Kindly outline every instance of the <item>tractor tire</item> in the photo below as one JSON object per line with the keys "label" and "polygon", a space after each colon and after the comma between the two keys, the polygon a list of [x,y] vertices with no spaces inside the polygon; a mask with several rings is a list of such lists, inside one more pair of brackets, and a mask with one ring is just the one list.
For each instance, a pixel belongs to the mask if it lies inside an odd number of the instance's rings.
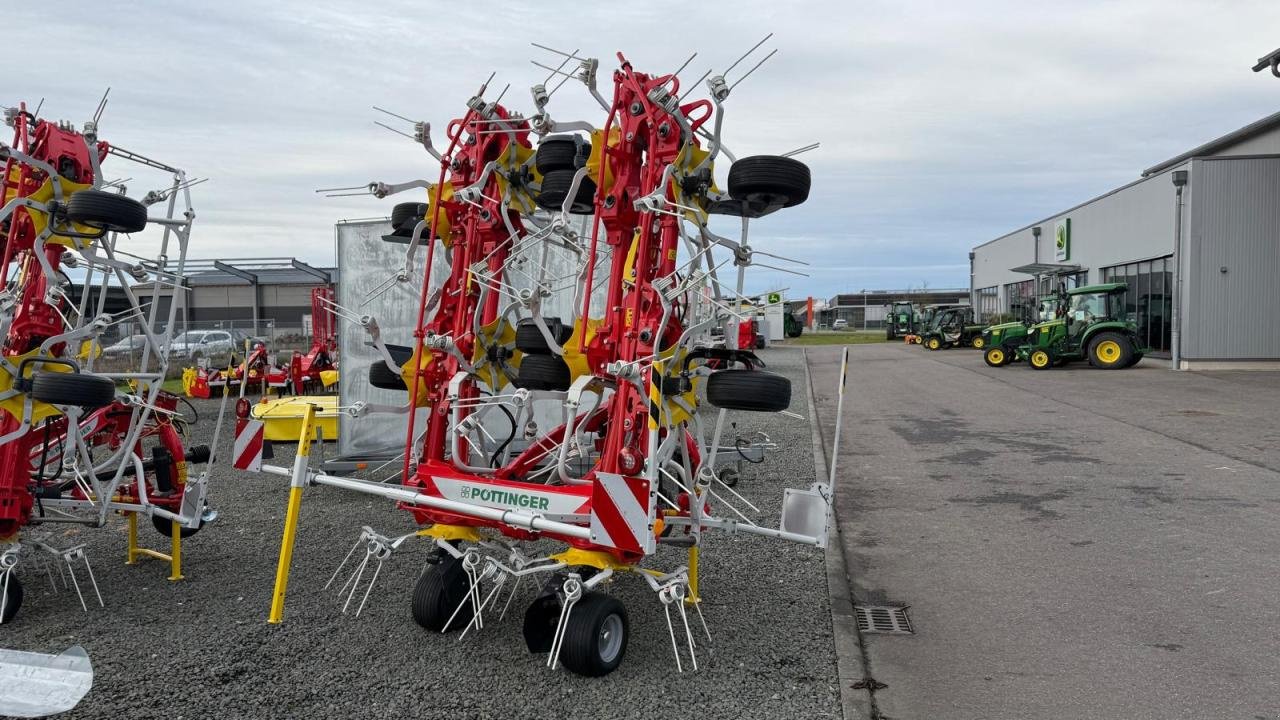
{"label": "tractor tire", "polygon": [[403,231],[407,234],[411,232],[418,221],[424,219],[428,208],[427,203],[408,202],[410,203],[399,203],[393,207],[390,218],[394,231]]}
{"label": "tractor tire", "polygon": [[71,221],[97,229],[109,232],[135,233],[145,229],[147,222],[147,208],[137,201],[117,193],[86,189],[72,194],[66,205],[67,216]]}
{"label": "tractor tire", "polygon": [[1131,341],[1121,333],[1111,332],[1101,332],[1089,343],[1088,356],[1092,366],[1103,369],[1122,369],[1130,366],[1135,350]]}
{"label": "tractor tire", "polygon": [[741,369],[730,369],[715,372],[708,376],[706,384],[706,396],[709,403],[722,409],[764,412],[777,412],[788,408],[791,400],[791,382],[786,377],[765,371]]}
{"label": "tractor tire", "polygon": [[925,347],[931,351],[935,351],[942,348],[942,343],[940,339],[936,337],[931,337],[924,341]]}
{"label": "tractor tire", "polygon": [[373,387],[388,390],[409,391],[398,368],[393,369],[387,366],[385,360],[377,360],[369,366],[369,382]]}
{"label": "tractor tire", "polygon": [[981,336],[975,336],[971,341],[971,346],[976,349],[983,349],[986,345],[985,339]]}
{"label": "tractor tire", "polygon": [[0,579],[0,589],[3,593],[3,614],[0,618],[0,624],[11,622],[21,608],[24,592],[22,584],[16,575],[11,570],[7,575],[7,579]]}
{"label": "tractor tire", "polygon": [[441,553],[435,562],[427,566],[417,580],[411,603],[411,608],[414,621],[424,629],[440,632],[447,632],[464,628],[472,621],[473,609],[470,603],[463,604],[470,590],[470,584],[460,559]]}
{"label": "tractor tire", "polygon": [[[153,515],[151,515],[151,521],[156,531],[161,535],[167,538],[171,537],[171,533],[172,521]],[[181,539],[186,539],[193,536],[201,530],[203,526],[203,520],[196,528],[181,527],[180,534]]]}
{"label": "tractor tire", "polygon": [[1008,355],[1003,347],[990,347],[985,350],[983,354],[984,362],[989,366],[995,368],[1003,367],[1009,363]]}
{"label": "tractor tire", "polygon": [[[553,171],[544,175],[540,191],[536,199],[537,205],[551,212],[559,212],[562,207],[572,185],[576,171],[569,169]],[[594,213],[594,199],[596,192],[595,182],[585,175],[579,184],[578,191],[569,209],[569,214],[588,215]]]}
{"label": "tractor tire", "polygon": [[728,176],[728,194],[735,200],[786,207],[793,207],[806,201],[810,191],[811,177],[809,168],[797,160],[785,157],[761,155],[742,158],[731,164]]}
{"label": "tractor tire", "polygon": [[538,145],[535,152],[535,166],[538,172],[543,175],[562,170],[576,170],[584,166],[591,153],[591,143],[577,136],[571,135],[558,135],[544,138]]}
{"label": "tractor tire", "polygon": [[115,397],[115,385],[110,379],[89,374],[42,372],[34,372],[32,378],[31,396],[34,400],[57,405],[68,405],[89,408],[100,408],[111,404]]}
{"label": "tractor tire", "polygon": [[[543,334],[532,318],[524,318],[517,323],[515,337],[515,347],[523,353],[544,355],[553,354]],[[563,324],[559,318],[555,317],[542,318],[555,339],[557,344],[562,346],[567,342],[573,331],[573,326]]]}
{"label": "tractor tire", "polygon": [[614,597],[598,591],[589,591],[584,593],[574,606],[568,618],[559,659],[572,673],[588,677],[601,677],[610,673],[620,665],[624,657],[629,637],[629,618],[624,605]]}
{"label": "tractor tire", "polygon": [[893,341],[896,337],[892,329],[886,329],[886,341]]}
{"label": "tractor tire", "polygon": [[1138,362],[1142,360],[1144,356],[1144,353],[1135,351],[1129,363],[1126,367],[1132,367],[1139,363]]}
{"label": "tractor tire", "polygon": [[568,390],[572,381],[570,369],[564,360],[559,356],[551,355],[528,354],[521,361],[515,383],[517,387],[530,390],[561,391]]}
{"label": "tractor tire", "polygon": [[1055,363],[1053,356],[1048,350],[1041,349],[1031,350],[1028,361],[1031,367],[1036,370],[1046,370],[1052,368]]}

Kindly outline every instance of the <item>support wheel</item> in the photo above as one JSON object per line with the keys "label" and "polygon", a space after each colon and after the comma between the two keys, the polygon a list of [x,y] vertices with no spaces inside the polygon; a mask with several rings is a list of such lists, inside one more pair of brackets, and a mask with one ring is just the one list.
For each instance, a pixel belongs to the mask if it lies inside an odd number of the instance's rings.
{"label": "support wheel", "polygon": [[786,377],[761,370],[729,369],[715,372],[708,376],[706,386],[706,396],[709,403],[722,409],[765,412],[775,412],[788,409],[791,397],[791,382]]}
{"label": "support wheel", "polygon": [[416,623],[426,629],[439,632],[447,632],[464,628],[469,624],[473,616],[473,609],[470,603],[463,605],[470,588],[470,584],[460,559],[440,552],[435,561],[428,565],[417,581],[412,600],[412,614]]}
{"label": "support wheel", "polygon": [[0,617],[0,623],[9,623],[16,615],[21,607],[24,594],[22,585],[18,577],[13,572],[9,572],[3,579],[3,584],[0,588],[3,592],[3,613]]}
{"label": "support wheel", "polygon": [[[551,350],[544,336],[532,317],[522,319],[517,323],[515,335],[515,347],[523,353],[538,354],[551,354]],[[543,320],[558,345],[562,346],[567,342],[573,331],[573,326],[562,323],[558,317],[544,317]]]}
{"label": "support wheel", "polygon": [[147,223],[147,208],[137,201],[117,193],[86,189],[74,193],[67,202],[66,209],[68,220],[106,232],[134,233],[143,230]]}
{"label": "support wheel", "polygon": [[526,354],[521,362],[515,383],[517,387],[532,390],[561,391],[568,390],[572,381],[570,368],[561,357],[553,355]]}
{"label": "support wheel", "polygon": [[108,378],[89,374],[46,372],[34,372],[32,378],[31,396],[34,400],[57,405],[70,405],[91,408],[105,407],[113,402],[115,397],[115,384]]}
{"label": "support wheel", "polygon": [[792,158],[776,156],[754,156],[741,158],[732,164],[728,176],[728,193],[733,199],[770,206],[793,207],[806,201],[810,191],[811,177],[809,168],[804,164]]}
{"label": "support wheel", "polygon": [[569,135],[557,135],[544,138],[537,146],[535,154],[535,165],[539,173],[544,175],[559,170],[576,170],[585,164],[591,153],[591,143],[581,136]]}
{"label": "support wheel", "polygon": [[573,608],[568,619],[559,659],[567,669],[579,675],[591,677],[599,677],[609,674],[620,665],[624,657],[629,637],[629,619],[625,608],[619,600],[602,592],[591,591],[585,593]]}
{"label": "support wheel", "polygon": [[1121,369],[1131,366],[1135,350],[1130,340],[1122,334],[1113,332],[1102,332],[1091,341],[1089,348],[1089,358],[1092,365],[1104,369]]}
{"label": "support wheel", "polygon": [[1029,357],[1029,363],[1033,369],[1040,370],[1045,370],[1054,366],[1054,359],[1049,351],[1042,349],[1038,349],[1032,351]]}
{"label": "support wheel", "polygon": [[[536,199],[538,206],[553,212],[560,212],[572,184],[577,171],[570,169],[552,171],[544,175],[539,194]],[[594,213],[594,199],[596,192],[596,183],[589,177],[584,176],[581,180],[575,197],[569,208],[569,214],[588,215]]]}
{"label": "support wheel", "polygon": [[[151,520],[156,531],[166,538],[170,538],[172,533],[172,521],[158,516],[152,515]],[[184,540],[193,536],[202,529],[204,522],[202,521],[197,527],[191,528],[183,526],[180,530],[180,537]]]}
{"label": "support wheel", "polygon": [[418,221],[424,219],[428,208],[426,203],[409,202],[396,204],[392,210],[390,218],[394,231],[402,231],[409,235]]}

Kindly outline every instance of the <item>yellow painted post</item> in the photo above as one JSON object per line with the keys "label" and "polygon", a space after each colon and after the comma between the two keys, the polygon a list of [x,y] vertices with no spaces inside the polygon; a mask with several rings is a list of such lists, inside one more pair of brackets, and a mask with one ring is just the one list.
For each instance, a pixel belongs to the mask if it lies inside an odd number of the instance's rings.
{"label": "yellow painted post", "polygon": [[184,579],[181,568],[181,547],[182,539],[181,534],[182,526],[176,521],[171,521],[171,551],[170,556],[171,574],[167,579],[171,581],[179,581]]}
{"label": "yellow painted post", "polygon": [[305,484],[313,431],[316,405],[307,403],[304,411],[298,449],[294,465],[280,554],[268,623],[277,624],[282,622],[286,591],[302,497],[302,491]]}
{"label": "yellow painted post", "polygon": [[127,513],[127,555],[126,564],[130,565],[136,564],[137,546],[137,514],[132,512]]}
{"label": "yellow painted post", "polygon": [[692,604],[701,602],[698,580],[699,547],[695,545],[689,548],[688,557],[689,596],[686,599],[686,603]]}

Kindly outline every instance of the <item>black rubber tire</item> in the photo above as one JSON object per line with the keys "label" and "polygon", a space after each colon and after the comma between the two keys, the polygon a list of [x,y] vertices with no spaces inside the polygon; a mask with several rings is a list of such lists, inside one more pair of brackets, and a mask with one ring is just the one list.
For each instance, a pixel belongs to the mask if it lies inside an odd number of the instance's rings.
{"label": "black rubber tire", "polygon": [[[1004,348],[1000,347],[991,347],[983,351],[983,358],[985,363],[990,367],[996,368],[1001,367],[1008,363]],[[1001,355],[1001,360],[998,362],[993,361],[991,355],[992,351],[998,351]]]}
{"label": "black rubber tire", "polygon": [[[412,615],[416,623],[423,628],[438,632],[460,630],[469,624],[473,616],[473,609],[470,603],[462,604],[469,591],[470,584],[460,559],[441,553],[436,561],[427,566],[417,580],[412,599]],[[456,610],[457,615],[449,622]]]}
{"label": "black rubber tire", "polygon": [[[574,605],[568,619],[559,659],[567,669],[576,674],[588,677],[601,677],[610,673],[618,667],[624,658],[629,637],[629,618],[624,605],[615,597],[596,591],[587,591]],[[609,618],[616,618],[613,622],[620,626],[622,635],[619,648],[609,657],[602,657],[605,639],[602,635]]]}
{"label": "black rubber tire", "polygon": [[773,373],[759,370],[729,369],[715,372],[708,376],[706,386],[706,395],[709,403],[722,409],[765,412],[775,412],[788,409],[791,398],[791,384],[789,378]]}
{"label": "black rubber tire", "polygon": [[1144,358],[1144,353],[1135,351],[1129,363],[1126,367],[1133,367]]}
{"label": "black rubber tire", "polygon": [[[1088,348],[1088,358],[1091,365],[1097,368],[1110,370],[1127,368],[1131,366],[1133,356],[1136,350],[1129,337],[1117,332],[1104,331],[1091,339]],[[1110,364],[1106,364],[1096,355],[1098,346],[1108,340],[1116,342],[1120,349],[1120,354],[1117,360]]]}
{"label": "black rubber tire", "polygon": [[521,361],[515,383],[517,387],[530,390],[564,391],[569,389],[572,380],[570,368],[561,357],[552,355],[526,354]]}
{"label": "black rubber tire", "polygon": [[[540,207],[553,212],[560,211],[571,187],[576,171],[569,169],[551,171],[544,176],[536,202]],[[570,214],[587,215],[594,213],[594,197],[596,193],[596,186],[594,181],[584,176],[579,185],[577,194],[569,210]]]}
{"label": "black rubber tire", "polygon": [[891,341],[895,339],[895,335],[893,329],[886,329],[886,340]]}
{"label": "black rubber tire", "polygon": [[[515,334],[515,345],[518,350],[524,353],[535,354],[551,354],[551,350],[542,333],[532,318],[524,318],[517,322]],[[544,317],[544,321],[551,333],[555,337],[557,344],[562,346],[567,342],[573,331],[573,326],[564,324],[558,317]]]}
{"label": "black rubber tire", "polygon": [[[1047,350],[1037,349],[1032,349],[1028,356],[1028,365],[1035,370],[1047,370],[1055,367],[1056,362],[1053,356],[1053,353]],[[1041,365],[1036,363],[1037,354],[1043,352],[1049,359]]]}
{"label": "black rubber tire", "polygon": [[811,177],[809,168],[795,159],[777,156],[762,155],[741,158],[732,164],[728,176],[728,189],[730,196],[736,200],[791,207],[804,203],[810,193]]}
{"label": "black rubber tire", "polygon": [[[151,519],[153,526],[158,533],[166,538],[171,537],[171,531],[172,521],[152,514]],[[182,527],[180,531],[180,538],[186,539],[195,535],[203,528],[203,521],[195,528]]]}
{"label": "black rubber tire", "polygon": [[[535,154],[535,166],[540,174],[545,175],[560,170],[576,170],[584,166],[590,156],[591,148],[591,143],[572,135],[558,135],[544,138],[537,146]],[[579,143],[581,143],[581,151],[579,151]]]}
{"label": "black rubber tire", "polygon": [[147,208],[137,201],[117,193],[86,189],[72,194],[66,205],[67,216],[71,221],[97,229],[113,232],[133,233],[143,230],[147,223]]}
{"label": "black rubber tire", "polygon": [[424,203],[409,202],[411,203],[399,203],[393,207],[390,218],[394,230],[410,233],[418,221],[423,219],[427,211],[428,205]]}
{"label": "black rubber tire", "polygon": [[388,390],[407,391],[408,389],[400,372],[400,368],[390,369],[384,360],[377,360],[369,366],[369,382],[373,387]]}
{"label": "black rubber tire", "polygon": [[0,591],[5,592],[3,615],[0,619],[0,623],[10,623],[21,608],[24,592],[22,584],[17,576],[11,571],[8,576],[7,587],[0,585]]}
{"label": "black rubber tire", "polygon": [[104,407],[111,404],[115,397],[115,385],[110,379],[90,374],[43,372],[33,372],[31,397],[36,400],[52,404],[78,406],[88,408]]}

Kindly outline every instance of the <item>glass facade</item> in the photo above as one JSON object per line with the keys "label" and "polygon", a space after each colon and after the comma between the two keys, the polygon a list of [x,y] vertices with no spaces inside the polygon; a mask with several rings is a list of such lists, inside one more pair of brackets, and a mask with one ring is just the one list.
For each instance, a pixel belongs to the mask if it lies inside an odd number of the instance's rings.
{"label": "glass facade", "polygon": [[1125,282],[1129,288],[1123,299],[1126,318],[1136,323],[1139,339],[1155,352],[1168,353],[1170,346],[1172,303],[1172,276],[1173,268],[1171,255],[1147,261],[1126,264],[1102,269],[1102,282]]}
{"label": "glass facade", "polygon": [[1016,318],[1026,317],[1029,313],[1033,313],[1037,304],[1033,279],[1019,282],[1006,284],[1005,291],[1010,313]]}
{"label": "glass facade", "polygon": [[979,320],[984,320],[1000,313],[998,286],[990,287],[978,289],[976,293],[978,306],[977,309]]}

